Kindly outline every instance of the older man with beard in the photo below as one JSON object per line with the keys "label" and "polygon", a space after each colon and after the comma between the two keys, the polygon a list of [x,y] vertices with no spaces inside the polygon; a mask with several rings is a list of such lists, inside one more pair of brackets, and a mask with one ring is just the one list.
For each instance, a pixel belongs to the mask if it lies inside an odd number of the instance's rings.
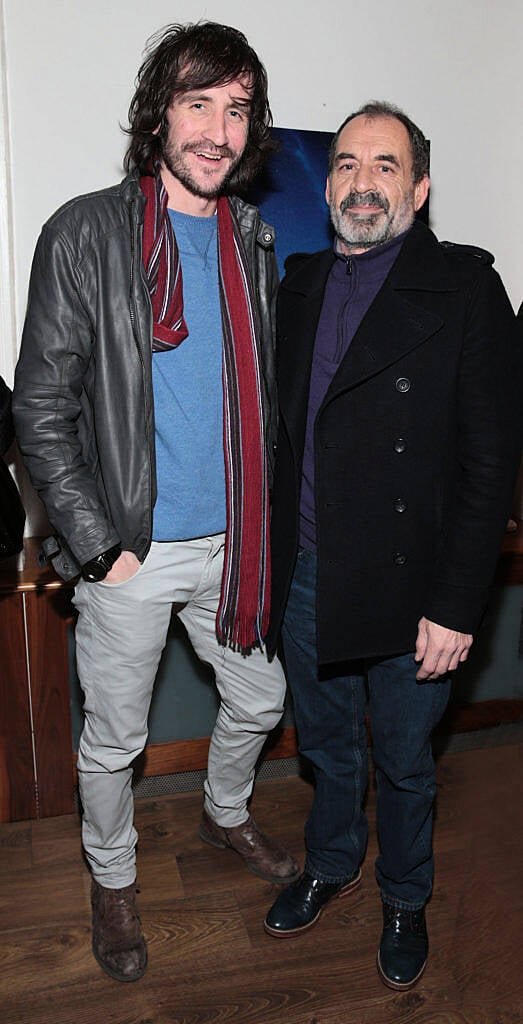
{"label": "older man with beard", "polygon": [[368,697],[377,785],[378,858],[375,869],[383,906],[383,931],[378,953],[378,971],[385,984],[400,991],[414,985],[424,970],[429,950],[424,911],[433,885],[432,827],[435,778],[430,736],[448,704],[451,674],[466,658],[482,618],[509,509],[520,452],[520,365],[513,312],[489,253],[472,247],[440,242],[415,216],[429,194],[428,147],[423,134],[403,112],[386,103],[370,103],[346,119],[333,140],[326,194],[336,235],[333,251],[289,257],[278,303],[278,378],[280,417],[272,515],[273,587],[269,649],[274,652],[281,624],[286,664],[294,701],[300,751],[312,762],[317,786],[306,828],[306,863],[303,875],[282,892],[266,916],[265,930],[274,937],[295,936],[314,924],[330,899],[346,896],[358,886],[368,837],[363,805],[367,782],[366,701]]}

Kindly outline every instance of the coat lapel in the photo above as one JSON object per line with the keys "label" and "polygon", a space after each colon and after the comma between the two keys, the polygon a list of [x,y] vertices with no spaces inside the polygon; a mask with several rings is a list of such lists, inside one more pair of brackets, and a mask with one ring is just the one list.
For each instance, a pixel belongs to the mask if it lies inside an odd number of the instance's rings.
{"label": "coat lapel", "polygon": [[421,293],[454,291],[455,287],[450,278],[436,238],[424,225],[416,222],[407,238],[391,271],[362,321],[346,355],[332,381],[325,401],[373,376],[402,359],[406,354],[436,335],[444,325],[444,320],[437,312],[427,309],[426,304],[418,300]]}
{"label": "coat lapel", "polygon": [[378,373],[397,362],[409,352],[436,334],[443,324],[442,318],[436,314],[419,308],[385,283],[363,320],[346,355],[333,379],[327,395],[328,399]]}
{"label": "coat lapel", "polygon": [[332,251],[326,249],[294,267],[292,262],[286,277],[280,287],[278,302],[278,392],[280,412],[292,441],[300,447],[298,439],[304,432],[306,410],[308,402],[311,368],[317,326],[321,310],[324,291],[329,271],[334,259]]}
{"label": "coat lapel", "polygon": [[[365,316],[328,390],[325,403],[346,390],[377,374],[438,333],[445,322],[439,314],[428,309],[419,299],[422,293],[455,291],[436,237],[421,223],[415,222],[390,273]],[[296,451],[300,452],[304,430],[314,343],[327,278],[334,259],[333,250],[325,250],[312,256],[290,258],[288,271],[281,286],[278,307],[278,382],[280,411]]]}

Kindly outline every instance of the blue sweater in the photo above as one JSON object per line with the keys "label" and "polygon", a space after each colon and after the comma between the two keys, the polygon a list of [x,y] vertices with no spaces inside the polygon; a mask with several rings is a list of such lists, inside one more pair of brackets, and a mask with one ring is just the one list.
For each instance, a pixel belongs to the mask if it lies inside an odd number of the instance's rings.
{"label": "blue sweater", "polygon": [[153,521],[153,539],[157,541],[183,540],[222,532],[226,526],[225,476],[223,445],[222,329],[218,279],[217,217],[196,217],[169,210],[179,249],[183,280],[184,314],[189,334],[177,349],[153,353],[153,384],[156,436],[156,464],[158,492]]}

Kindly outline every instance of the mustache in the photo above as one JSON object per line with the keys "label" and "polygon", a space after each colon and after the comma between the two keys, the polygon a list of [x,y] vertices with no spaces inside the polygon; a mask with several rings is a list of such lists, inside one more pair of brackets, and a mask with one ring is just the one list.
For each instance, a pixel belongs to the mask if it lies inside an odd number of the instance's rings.
{"label": "mustache", "polygon": [[234,151],[226,144],[219,146],[212,144],[203,139],[195,143],[193,142],[187,143],[182,146],[182,152],[196,152],[196,153],[204,151],[212,153],[232,159],[234,159],[236,155]]}
{"label": "mustache", "polygon": [[363,194],[352,191],[340,202],[340,211],[342,215],[348,210],[363,205],[369,205],[381,208],[388,214],[390,204],[386,197],[377,191],[369,191]]}

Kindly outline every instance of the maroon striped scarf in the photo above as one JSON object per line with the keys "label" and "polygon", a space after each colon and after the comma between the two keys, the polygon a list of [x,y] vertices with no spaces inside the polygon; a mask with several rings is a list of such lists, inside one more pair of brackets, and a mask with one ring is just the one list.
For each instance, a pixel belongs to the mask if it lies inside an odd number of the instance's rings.
{"label": "maroon striped scarf", "polygon": [[[269,505],[265,433],[263,416],[260,355],[252,282],[245,249],[234,210],[229,200],[222,196],[217,203],[219,281],[223,337],[224,446],[227,524],[221,594],[216,620],[218,642],[244,652],[262,644],[268,627],[270,603]],[[167,209],[168,197],[159,172],[155,167],[155,174],[142,177],[139,184],[146,199],[142,253],[153,308],[153,351],[164,351],[178,346],[189,334],[183,315],[183,294],[182,273],[175,236]]]}

